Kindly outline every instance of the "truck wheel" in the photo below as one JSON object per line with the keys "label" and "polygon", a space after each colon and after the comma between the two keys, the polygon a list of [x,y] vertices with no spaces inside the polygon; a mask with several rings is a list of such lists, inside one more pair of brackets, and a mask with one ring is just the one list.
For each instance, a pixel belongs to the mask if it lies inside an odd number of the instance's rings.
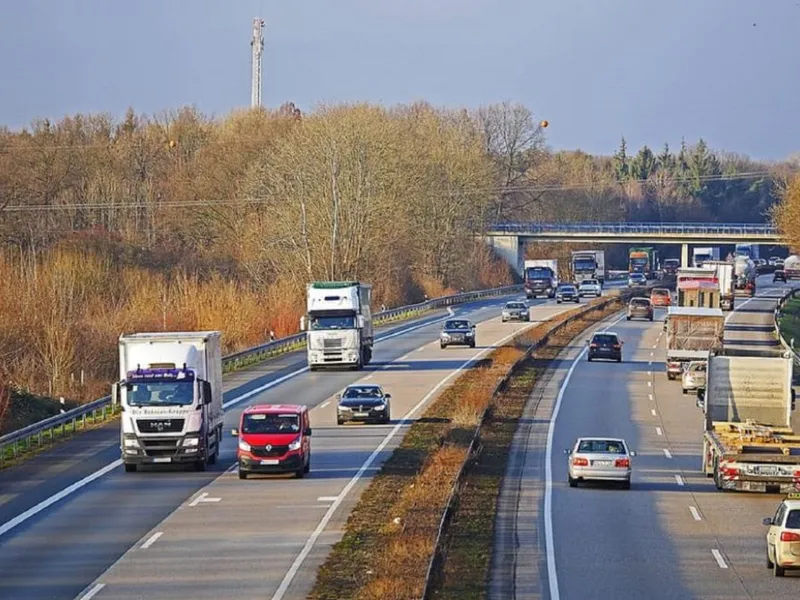
{"label": "truck wheel", "polygon": [[129,473],[138,471],[137,470],[137,464],[126,463],[124,464],[125,472]]}
{"label": "truck wheel", "polygon": [[194,464],[194,470],[198,472],[202,472],[206,471],[207,465],[206,461],[207,460],[204,459],[197,461]]}
{"label": "truck wheel", "polygon": [[372,348],[368,346],[365,350],[365,359],[364,363],[365,365],[370,363],[372,358]]}
{"label": "truck wheel", "polygon": [[314,372],[317,371],[317,367],[315,366],[309,366],[309,370],[310,372]]}
{"label": "truck wheel", "polygon": [[473,348],[473,350],[476,346],[476,341],[475,343],[474,341],[470,343],[470,348]]}

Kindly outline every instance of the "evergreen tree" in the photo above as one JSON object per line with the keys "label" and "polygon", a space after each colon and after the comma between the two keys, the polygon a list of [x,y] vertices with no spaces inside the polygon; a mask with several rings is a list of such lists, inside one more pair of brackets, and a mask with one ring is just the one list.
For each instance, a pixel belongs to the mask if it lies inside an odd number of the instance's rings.
{"label": "evergreen tree", "polygon": [[626,181],[630,178],[630,172],[629,159],[627,153],[627,142],[623,135],[621,141],[620,148],[614,156],[614,167],[616,178],[619,183]]}

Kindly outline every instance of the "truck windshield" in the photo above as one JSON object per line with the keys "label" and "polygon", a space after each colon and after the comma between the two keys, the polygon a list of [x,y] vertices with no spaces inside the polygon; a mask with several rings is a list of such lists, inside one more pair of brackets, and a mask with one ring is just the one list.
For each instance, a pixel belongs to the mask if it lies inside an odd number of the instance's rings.
{"label": "truck windshield", "polygon": [[526,278],[530,280],[537,279],[550,279],[552,272],[549,268],[543,267],[529,267],[526,271]]}
{"label": "truck windshield", "polygon": [[596,269],[596,264],[594,260],[589,258],[583,258],[579,259],[575,259],[573,263],[573,267],[576,272],[592,272]]}
{"label": "truck windshield", "polygon": [[127,403],[131,406],[182,406],[191,405],[194,399],[193,382],[189,381],[171,381],[167,382],[147,381],[126,384],[127,396]]}
{"label": "truck windshield", "polygon": [[254,434],[297,433],[299,430],[299,420],[298,415],[288,414],[257,414],[244,414],[242,426],[242,432],[245,434]]}
{"label": "truck windshield", "polygon": [[647,258],[641,257],[643,258],[631,258],[629,263],[635,267],[643,268],[642,267],[646,266],[648,262]]}
{"label": "truck windshield", "polygon": [[310,318],[310,326],[311,330],[330,330],[351,329],[355,329],[355,317],[351,315],[346,316],[316,316]]}

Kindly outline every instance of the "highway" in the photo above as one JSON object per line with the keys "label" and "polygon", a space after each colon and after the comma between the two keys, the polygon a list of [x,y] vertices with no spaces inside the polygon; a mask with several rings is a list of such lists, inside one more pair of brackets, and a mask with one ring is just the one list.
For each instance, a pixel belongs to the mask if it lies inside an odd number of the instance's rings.
{"label": "highway", "polygon": [[[303,353],[295,353],[225,377],[226,431],[238,425],[240,410],[252,403],[303,403],[312,407],[312,470],[308,479],[241,480],[228,470],[235,462],[236,439],[226,436],[218,466],[204,474],[168,468],[129,474],[123,472],[119,463],[117,422],[79,436],[20,465],[0,473],[0,562],[4,571],[0,583],[0,598],[157,597],[264,597],[285,589],[287,597],[304,597],[329,546],[339,538],[341,526],[363,487],[403,433],[402,417],[411,417],[472,359],[526,325],[499,323],[499,308],[508,298],[496,298],[454,308],[454,314],[478,321],[478,349],[438,349],[438,332],[446,311],[379,333],[372,364],[363,372],[307,372]],[[363,378],[385,384],[393,396],[393,423],[389,426],[335,427],[333,395],[346,385]],[[573,307],[541,300],[530,302],[534,322]]]}
{"label": "highway", "polygon": [[[800,594],[796,573],[777,579],[765,565],[765,529],[762,518],[773,514],[782,496],[776,495],[719,492],[700,470],[702,447],[702,411],[695,406],[695,396],[682,394],[679,382],[668,382],[664,372],[665,347],[662,321],[665,310],[658,309],[656,323],[612,319],[602,326],[619,333],[626,343],[623,364],[585,361],[585,334],[566,349],[551,378],[536,390],[527,412],[530,424],[519,430],[501,495],[490,589],[490,598],[604,599],[609,598],[685,599],[692,598],[797,598]],[[578,437],[589,435],[623,437],[639,455],[634,459],[631,491],[591,484],[570,488],[567,484],[567,458],[564,453]],[[726,345],[761,347],[778,344],[770,334],[775,301],[785,285],[772,285],[770,276],[760,278],[759,298],[751,300],[737,299],[737,309],[726,321]]]}

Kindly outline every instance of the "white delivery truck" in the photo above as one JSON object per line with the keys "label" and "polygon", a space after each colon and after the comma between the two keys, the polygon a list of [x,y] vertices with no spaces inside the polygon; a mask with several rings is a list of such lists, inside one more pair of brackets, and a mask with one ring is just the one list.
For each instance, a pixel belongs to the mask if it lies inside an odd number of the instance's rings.
{"label": "white delivery truck", "polygon": [[697,247],[693,249],[693,267],[702,267],[706,262],[713,261],[720,261],[720,253],[718,247]]}
{"label": "white delivery truck", "polygon": [[307,315],[301,318],[301,330],[307,331],[307,354],[309,369],[314,371],[321,367],[347,366],[355,370],[360,370],[371,361],[373,349],[373,323],[371,309],[372,286],[358,281],[324,281],[307,284]]}
{"label": "white delivery truck", "polygon": [[734,307],[735,288],[734,290],[734,266],[731,262],[723,261],[707,261],[703,264],[705,268],[711,268],[715,269],[715,276],[718,282],[719,292],[719,307],[724,311],[732,311]]}
{"label": "white delivery truck", "polygon": [[571,264],[571,271],[574,283],[579,285],[585,280],[592,279],[596,279],[603,285],[606,276],[604,251],[596,250],[572,251]]}
{"label": "white delivery truck", "polygon": [[112,395],[121,407],[121,446],[122,458],[126,472],[135,472],[139,465],[166,464],[193,464],[197,470],[204,471],[207,464],[214,464],[219,454],[223,423],[221,333],[217,331],[122,334],[119,339],[120,381],[112,386]]}
{"label": "white delivery truck", "polygon": [[734,258],[734,278],[735,294],[741,296],[754,297],[756,294],[756,279],[757,273],[755,265],[753,261],[745,256],[741,255]]}
{"label": "white delivery truck", "polygon": [[533,259],[524,261],[524,288],[527,299],[537,298],[540,294],[549,298],[554,298],[559,282],[558,263],[558,259]]}

